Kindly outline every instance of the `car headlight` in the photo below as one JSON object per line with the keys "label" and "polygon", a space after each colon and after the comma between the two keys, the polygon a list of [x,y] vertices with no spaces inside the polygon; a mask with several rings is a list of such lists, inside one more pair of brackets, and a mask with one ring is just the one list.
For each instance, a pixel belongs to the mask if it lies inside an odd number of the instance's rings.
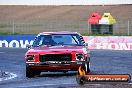
{"label": "car headlight", "polygon": [[34,59],[34,55],[28,55],[25,57],[27,61],[33,61]]}
{"label": "car headlight", "polygon": [[82,61],[84,58],[83,54],[76,54],[76,60]]}

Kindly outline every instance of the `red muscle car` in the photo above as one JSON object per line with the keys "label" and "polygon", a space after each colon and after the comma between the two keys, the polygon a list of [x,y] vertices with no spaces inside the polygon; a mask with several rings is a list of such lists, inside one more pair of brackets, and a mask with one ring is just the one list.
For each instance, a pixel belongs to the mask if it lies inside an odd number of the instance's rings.
{"label": "red muscle car", "polygon": [[90,66],[89,68],[90,62],[90,57],[88,48],[88,44],[84,42],[83,38],[79,33],[75,32],[45,32],[38,34],[35,39],[33,43],[33,45],[28,45],[26,46],[30,49],[26,52],[25,56],[26,62],[26,77],[33,77],[36,75],[40,75],[41,72],[46,71],[61,71],[65,73],[68,71],[77,71],[79,67],[79,66],[83,66],[86,72],[90,72]]}

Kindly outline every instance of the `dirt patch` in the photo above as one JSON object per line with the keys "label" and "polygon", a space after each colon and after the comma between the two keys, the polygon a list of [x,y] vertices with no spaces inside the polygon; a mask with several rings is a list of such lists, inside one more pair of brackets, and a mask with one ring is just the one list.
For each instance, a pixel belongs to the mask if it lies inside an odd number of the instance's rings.
{"label": "dirt patch", "polygon": [[64,20],[72,21],[70,20],[77,21],[86,21],[88,16],[93,12],[97,11],[98,12],[102,14],[105,12],[109,12],[118,20],[125,20],[132,19],[132,5],[116,5],[114,6],[0,6],[0,20],[21,20],[19,21],[24,20],[45,20],[47,21],[52,20],[50,21],[55,20],[59,20],[66,21]]}

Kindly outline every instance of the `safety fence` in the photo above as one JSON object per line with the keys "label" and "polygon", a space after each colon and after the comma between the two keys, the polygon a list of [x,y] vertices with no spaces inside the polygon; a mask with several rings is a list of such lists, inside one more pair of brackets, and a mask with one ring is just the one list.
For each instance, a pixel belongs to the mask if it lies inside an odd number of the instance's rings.
{"label": "safety fence", "polygon": [[[6,33],[4,32],[8,33],[8,32],[13,34],[17,33],[24,34],[35,34],[46,31],[75,31],[80,33],[84,35],[90,34],[91,29],[90,28],[91,25],[86,23],[88,22],[86,21],[0,21],[0,33]],[[117,19],[117,23],[113,25],[113,35],[132,35],[132,20],[122,21],[118,21]]]}

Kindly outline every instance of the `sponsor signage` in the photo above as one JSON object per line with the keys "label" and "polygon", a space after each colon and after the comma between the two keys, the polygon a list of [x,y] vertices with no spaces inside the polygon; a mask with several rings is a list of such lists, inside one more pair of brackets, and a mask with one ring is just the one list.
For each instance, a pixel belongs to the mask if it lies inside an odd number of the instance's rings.
{"label": "sponsor signage", "polygon": [[[90,49],[104,49],[119,50],[132,50],[132,36],[83,36],[84,39],[86,43],[88,43],[89,50]],[[34,39],[36,35],[1,35],[0,38],[0,47],[4,47],[19,48],[26,48],[26,44],[28,44],[32,45]]]}
{"label": "sponsor signage", "polygon": [[119,50],[132,50],[132,36],[84,36],[85,42],[89,44],[89,48],[92,49],[104,49]]}
{"label": "sponsor signage", "polygon": [[117,83],[122,82],[120,83],[125,82],[130,82],[131,80],[131,76],[128,74],[89,74],[85,75],[82,75],[84,76],[78,75],[77,74],[76,79],[77,83],[81,84],[88,83],[95,83],[99,82],[97,83],[101,82],[102,83],[109,82],[113,83],[114,82],[119,82]]}
{"label": "sponsor signage", "polygon": [[78,70],[78,75],[76,76],[76,80],[78,84],[92,83],[90,82],[94,83],[101,82],[101,83],[108,82],[113,82],[111,83],[115,82],[119,82],[117,83],[122,82],[131,82],[131,76],[128,74],[87,74],[81,66],[80,66]]}
{"label": "sponsor signage", "polygon": [[18,48],[26,48],[26,44],[31,44],[32,46],[33,40],[35,37],[35,35],[1,35],[0,38],[0,47],[5,47]]}

